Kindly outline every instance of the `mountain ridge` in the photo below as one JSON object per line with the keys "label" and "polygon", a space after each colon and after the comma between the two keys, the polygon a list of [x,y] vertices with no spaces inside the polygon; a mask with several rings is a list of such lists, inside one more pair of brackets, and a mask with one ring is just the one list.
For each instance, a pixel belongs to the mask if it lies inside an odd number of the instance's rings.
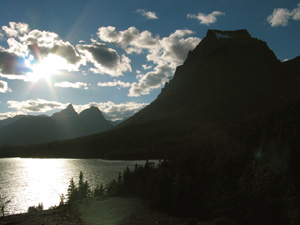
{"label": "mountain ridge", "polygon": [[[127,159],[168,157],[176,152],[191,148],[198,148],[207,142],[223,143],[232,142],[237,142],[235,132],[239,132],[238,125],[233,125],[264,115],[268,115],[275,111],[300,102],[300,81],[295,78],[299,75],[300,67],[297,58],[288,62],[280,62],[272,50],[268,47],[266,42],[253,38],[246,30],[232,31],[226,31],[208,30],[207,35],[194,50],[190,51],[184,63],[176,69],[173,79],[165,85],[157,99],[136,114],[113,129],[94,135],[83,138],[54,143],[51,147],[44,145],[35,148],[44,150],[30,153],[41,157],[55,156],[60,157],[93,158],[127,158]],[[21,153],[17,150],[13,154],[26,156],[26,150]]]}
{"label": "mountain ridge", "polygon": [[[59,112],[55,113],[51,116],[41,115],[37,116],[27,115],[18,116],[4,120],[0,129],[0,146],[24,145],[39,144],[44,142],[55,141],[79,137],[98,133],[104,131],[113,127],[103,116],[101,112],[98,108],[98,114],[88,114],[85,116],[80,116],[75,110],[71,103],[67,107]],[[96,107],[92,107],[84,110],[85,112],[94,111]]]}
{"label": "mountain ridge", "polygon": [[[256,97],[257,101],[261,102],[259,107],[263,108],[267,105],[270,98],[267,93],[263,93],[264,84],[275,93],[277,88],[285,79],[277,72],[282,70],[282,65],[273,52],[268,47],[266,42],[252,38],[246,30],[226,32],[209,30],[206,36],[194,50],[189,53],[187,58],[182,66],[177,67],[173,78],[162,90],[160,95],[149,106],[144,108],[133,117],[125,122],[127,124],[137,119],[155,105],[165,115],[175,114],[171,110],[184,110],[184,105],[186,113],[192,108],[198,111],[207,111],[208,104],[213,104],[214,99],[222,99],[232,106],[223,106],[226,110],[230,107],[234,107],[234,103],[229,100],[234,99],[238,100],[237,96],[243,94],[245,98],[252,98],[256,95],[262,95],[269,98],[263,102],[260,96]],[[222,32],[222,34],[231,35],[239,38],[217,38],[214,32]],[[284,103],[280,104],[276,99],[277,97],[272,96],[272,101],[276,101],[272,109],[276,108],[278,103],[282,106],[287,105]],[[290,79],[287,86],[294,86],[293,89],[297,89],[294,84],[294,80]],[[209,113],[220,117],[216,111],[220,109],[221,105],[217,109]],[[148,118],[154,113],[149,112],[142,116]],[[260,69],[253,65],[253,61],[247,60],[251,55],[251,60],[254,58],[254,65],[259,65]],[[275,80],[272,84],[268,84],[268,79],[273,78]],[[242,105],[242,99],[240,99],[237,105]],[[166,101],[173,101],[173,107]],[[245,89],[249,89],[249,93],[245,93]],[[243,108],[247,108],[247,104],[244,104]],[[293,94],[299,96],[300,92]],[[262,108],[261,113],[270,109],[263,110]],[[236,90],[233,90],[233,85],[235,85]],[[197,100],[192,98],[197,95]],[[266,75],[260,77],[264,72]],[[195,103],[199,108],[194,107]],[[181,95],[184,91],[185,96]],[[235,74],[230,71],[234,70]],[[165,97],[168,100],[164,101]]]}

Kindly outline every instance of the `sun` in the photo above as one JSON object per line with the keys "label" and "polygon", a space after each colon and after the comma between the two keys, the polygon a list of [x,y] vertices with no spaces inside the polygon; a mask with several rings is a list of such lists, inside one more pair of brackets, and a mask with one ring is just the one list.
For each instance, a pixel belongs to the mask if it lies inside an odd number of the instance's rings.
{"label": "sun", "polygon": [[26,61],[26,65],[31,71],[27,73],[29,80],[33,81],[37,81],[41,79],[43,79],[47,81],[50,81],[50,77],[53,75],[57,75],[61,72],[60,71],[65,69],[67,64],[67,61],[61,57],[57,55],[53,54],[48,54],[48,55],[42,58],[37,62],[34,58],[33,56],[29,57]]}

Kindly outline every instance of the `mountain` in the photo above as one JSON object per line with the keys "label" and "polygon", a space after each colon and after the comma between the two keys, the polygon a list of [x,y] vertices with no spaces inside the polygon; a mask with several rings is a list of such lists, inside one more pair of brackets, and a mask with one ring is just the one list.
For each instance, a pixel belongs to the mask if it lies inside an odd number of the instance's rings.
{"label": "mountain", "polygon": [[[285,131],[275,131],[267,128],[258,128],[267,131],[257,138],[255,129],[244,130],[239,127],[246,123],[250,127],[261,117],[284,121],[290,115],[288,109],[285,113],[277,114],[273,112],[290,107],[300,101],[299,58],[282,63],[277,58],[264,41],[252,37],[246,30],[228,31],[208,30],[207,35],[194,50],[189,52],[188,56],[183,65],[177,67],[173,79],[167,83],[156,100],[136,114],[111,130],[83,138],[59,142],[48,145],[35,146],[36,151],[28,153],[30,148],[22,149],[22,154],[19,149],[10,150],[10,154],[26,156],[33,155],[41,157],[67,157],[90,158],[94,157],[105,158],[149,158],[168,157],[186,149],[201,149],[209,143],[215,146],[228,144],[239,145],[249,141],[240,141],[241,136],[251,139],[259,140],[278,132],[278,135]],[[255,149],[260,146],[251,146]],[[257,145],[261,144],[257,141]]]}
{"label": "mountain", "polygon": [[300,224],[300,202],[299,198],[300,182],[300,57],[281,63],[265,42],[251,37],[247,30],[229,31],[209,30],[206,36],[194,50],[190,52],[184,64],[177,68],[173,79],[168,82],[156,100],[139,112],[116,127],[102,133],[80,138],[31,146],[0,149],[0,157],[62,157],[85,158],[134,159],[166,158],[156,168],[148,163],[132,172],[125,171],[119,191],[130,194],[135,193],[153,200],[153,206],[182,217],[197,218],[210,224],[277,224]]}
{"label": "mountain", "polygon": [[97,133],[110,129],[114,127],[110,122],[105,119],[102,113],[99,109],[99,108],[93,106],[88,109],[83,110],[79,115],[86,123],[93,132],[93,133]]}
{"label": "mountain", "polygon": [[53,114],[51,118],[56,121],[58,121],[61,125],[62,133],[64,134],[64,138],[62,139],[66,139],[83,136],[95,133],[90,129],[89,125],[85,122],[83,118],[82,119],[74,109],[72,104],[69,104],[66,109],[63,110],[59,112]]}
{"label": "mountain", "polygon": [[[166,85],[157,99],[123,124],[124,126],[128,124],[137,124],[149,122],[170,120],[175,122],[198,126],[200,124],[214,124],[224,121],[252,116],[267,112],[284,106],[300,100],[300,82],[289,70],[288,62],[282,64],[268,47],[266,43],[257,39],[251,37],[249,33],[245,30],[233,31],[223,31],[209,30],[206,36],[194,50],[189,53],[188,57],[182,66],[178,67],[173,78],[170,83]],[[297,71],[295,67],[291,70]]]}
{"label": "mountain", "polygon": [[125,119],[116,120],[112,121],[114,120],[109,120],[109,123],[113,125],[114,126],[116,126],[123,122],[127,119],[129,118],[123,118]]}
{"label": "mountain", "polygon": [[19,145],[27,145],[45,142],[56,140],[60,140],[61,135],[62,135],[59,123],[53,120],[49,117],[43,116],[27,116],[21,118],[10,124],[0,129],[0,142],[2,146]]}
{"label": "mountain", "polygon": [[81,112],[80,115],[75,111],[71,103],[67,108],[59,112],[53,114],[51,117],[47,116],[18,116],[4,120],[0,122],[0,146],[24,145],[28,145],[73,138],[94,134],[104,131],[113,127],[103,116],[100,110],[96,107],[92,107]]}
{"label": "mountain", "polygon": [[9,118],[2,120],[0,120],[0,129],[3,127],[8,125],[26,116],[27,115],[18,115],[11,118]]}
{"label": "mountain", "polygon": [[61,111],[53,114],[52,117],[55,120],[61,121],[62,120],[73,118],[77,117],[78,115],[74,108],[72,104],[69,104],[66,109],[64,109]]}

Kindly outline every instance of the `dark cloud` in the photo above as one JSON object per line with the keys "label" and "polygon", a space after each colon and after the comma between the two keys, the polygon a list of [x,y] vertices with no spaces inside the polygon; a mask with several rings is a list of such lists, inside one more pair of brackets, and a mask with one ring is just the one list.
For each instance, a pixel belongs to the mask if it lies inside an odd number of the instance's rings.
{"label": "dark cloud", "polygon": [[31,55],[32,55],[38,60],[39,60],[43,57],[45,57],[51,53],[59,56],[67,60],[67,62],[71,64],[75,64],[79,62],[81,59],[81,58],[76,52],[75,48],[71,45],[67,43],[60,42],[58,43],[57,43],[52,47],[39,46],[39,44],[37,43],[32,44],[28,45],[28,49],[29,49]]}
{"label": "dark cloud", "polygon": [[57,43],[51,50],[51,52],[66,59],[70,64],[74,64],[78,63],[81,59],[81,58],[76,52],[75,48],[71,45],[67,43],[61,43],[61,45],[57,45]]}
{"label": "dark cloud", "polygon": [[122,75],[122,72],[129,70],[131,71],[130,60],[129,58],[124,55],[123,54],[121,58],[115,49],[113,49],[108,47],[104,44],[98,43],[92,43],[94,44],[86,45],[77,45],[76,47],[79,51],[80,52],[84,54],[86,58],[86,60],[91,62],[95,65],[96,69],[89,69],[95,73],[99,73],[101,74],[105,73],[110,75],[113,76],[118,76]]}
{"label": "dark cloud", "polygon": [[120,59],[120,57],[116,51],[107,47],[106,45],[102,44],[94,44],[92,45],[77,45],[76,47],[80,50],[85,50],[92,54],[93,59],[99,64],[107,68],[112,68],[116,67]]}
{"label": "dark cloud", "polygon": [[25,73],[30,71],[30,69],[29,68],[25,66],[25,62],[24,58],[20,57],[13,53],[11,53],[4,51],[0,51],[0,70],[1,74],[10,75],[21,75]]}
{"label": "dark cloud", "polygon": [[28,113],[29,112],[44,112],[56,109],[61,109],[66,107],[68,105],[59,102],[53,101],[49,101],[42,99],[38,99],[36,100],[30,100],[18,102],[19,101],[8,101],[7,103],[9,106],[9,108],[12,108],[22,112]]}

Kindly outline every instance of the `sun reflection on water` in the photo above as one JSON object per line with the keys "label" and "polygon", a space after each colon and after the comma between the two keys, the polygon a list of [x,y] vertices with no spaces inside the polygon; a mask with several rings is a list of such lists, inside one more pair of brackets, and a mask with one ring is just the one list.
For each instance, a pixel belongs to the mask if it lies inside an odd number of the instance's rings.
{"label": "sun reflection on water", "polygon": [[19,198],[25,198],[19,195],[24,195],[24,189],[26,189],[26,196],[25,201],[27,206],[37,205],[38,203],[42,202],[45,208],[49,208],[50,206],[54,206],[59,200],[60,194],[65,193],[65,189],[67,184],[64,180],[64,175],[65,175],[62,171],[65,166],[65,161],[56,159],[42,159],[44,160],[36,159],[21,159],[21,166],[23,169],[22,173],[22,177],[27,177],[16,192]]}
{"label": "sun reflection on water", "polygon": [[117,178],[119,172],[128,167],[133,169],[135,164],[144,164],[145,161],[109,161],[97,159],[34,159],[12,158],[0,159],[0,180],[1,196],[4,196],[11,200],[11,202],[7,209],[9,214],[13,214],[26,212],[29,206],[36,206],[40,203],[43,203],[44,209],[59,204],[61,194],[66,195],[70,179],[73,177],[76,183],[78,180],[79,172],[83,171],[85,179],[93,187],[101,183],[105,185],[111,180]]}

